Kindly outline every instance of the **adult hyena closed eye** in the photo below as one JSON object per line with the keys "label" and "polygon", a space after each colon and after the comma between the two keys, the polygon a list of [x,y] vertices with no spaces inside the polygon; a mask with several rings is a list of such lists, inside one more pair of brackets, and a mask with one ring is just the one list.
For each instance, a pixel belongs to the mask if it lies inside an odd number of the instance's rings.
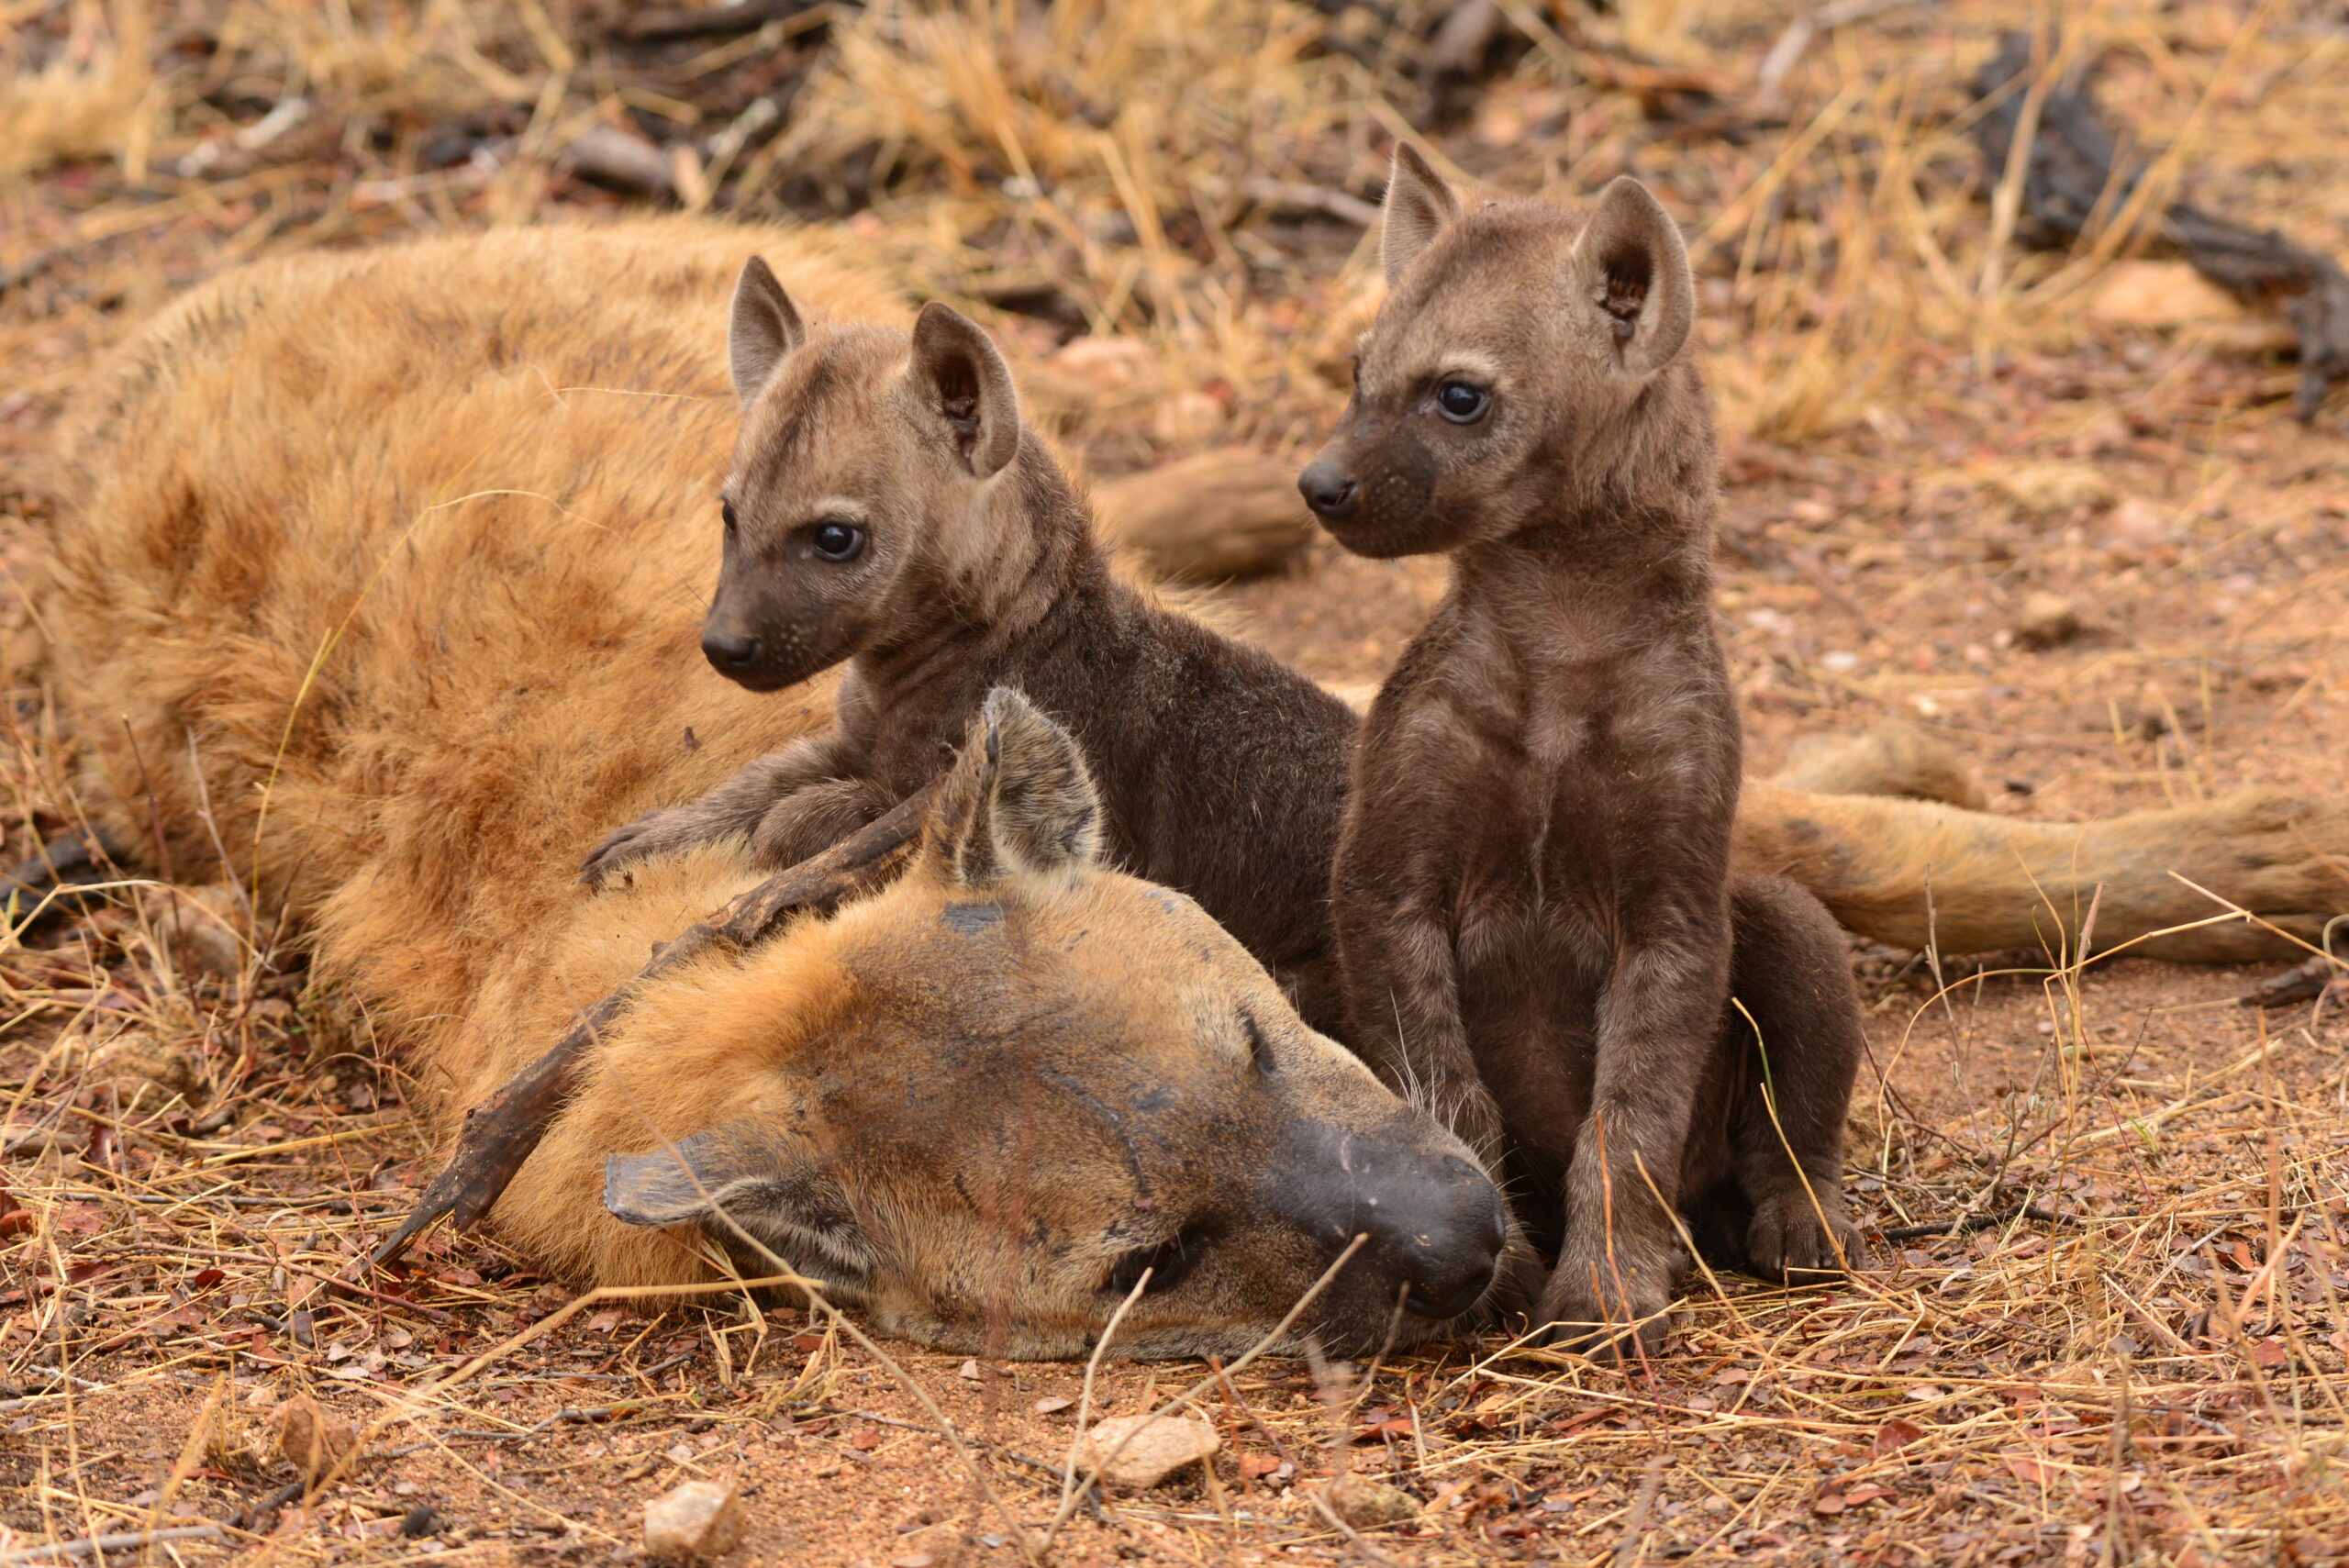
{"label": "adult hyena closed eye", "polygon": [[1359,749],[1331,884],[1352,1040],[1395,1083],[1417,1083],[1472,1143],[1507,1159],[1538,1236],[1558,1253],[1536,1319],[1575,1340],[1612,1320],[1653,1338],[1680,1260],[1678,1209],[1764,1273],[1836,1266],[1857,1249],[1839,1188],[1843,1118],[1862,1045],[1857,1006],[1841,934],[1813,899],[1781,879],[1731,875],[1741,750],[1735,704],[1712,625],[1715,434],[1688,352],[1695,288],[1678,231],[1644,187],[1619,179],[1586,214],[1529,200],[1464,206],[1408,146],[1397,150],[1384,217],[1388,297],[1361,344],[1356,391],[1337,435],[1299,480],[1304,495],[1340,542],[1364,555],[1449,554],[1451,589],[1376,696]]}

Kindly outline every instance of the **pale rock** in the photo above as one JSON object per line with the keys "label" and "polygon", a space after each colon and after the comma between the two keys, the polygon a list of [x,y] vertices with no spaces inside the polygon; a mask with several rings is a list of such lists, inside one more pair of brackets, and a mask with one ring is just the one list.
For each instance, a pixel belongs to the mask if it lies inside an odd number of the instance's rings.
{"label": "pale rock", "polygon": [[166,1043],[146,1029],[132,1025],[90,1046],[83,1066],[83,1085],[111,1091],[126,1109],[139,1104],[151,1110],[176,1095],[193,1106],[203,1099],[203,1079],[195,1059],[187,1051]]}
{"label": "pale rock", "polygon": [[1335,1478],[1327,1489],[1327,1499],[1334,1514],[1356,1529],[1370,1529],[1404,1523],[1417,1517],[1421,1507],[1418,1500],[1400,1489],[1351,1471]]}
{"label": "pale rock", "polygon": [[1226,415],[1222,405],[1208,394],[1197,390],[1184,390],[1161,399],[1152,410],[1151,425],[1153,437],[1163,445],[1179,450],[1196,447],[1215,433],[1222,426]]}
{"label": "pale rock", "polygon": [[1060,378],[1096,395],[1122,392],[1144,378],[1152,370],[1155,357],[1147,344],[1136,339],[1113,336],[1084,336],[1072,340],[1044,361],[1054,378]]}
{"label": "pale rock", "polygon": [[2245,312],[2230,293],[2207,280],[2185,261],[2135,260],[2112,264],[2088,306],[2088,320],[2102,326],[2165,329],[2239,319]]}
{"label": "pale rock", "polygon": [[608,124],[590,127],[569,144],[561,161],[577,173],[596,183],[651,196],[665,197],[675,195],[675,167],[671,158],[650,140]]}
{"label": "pale rock", "polygon": [[2117,541],[2141,547],[2167,542],[2173,533],[2170,522],[2160,507],[2143,497],[2130,496],[2122,499],[2115,506],[2107,521],[2106,531]]}
{"label": "pale rock", "polygon": [[224,886],[213,884],[196,887],[166,887],[150,895],[147,907],[149,924],[181,969],[232,980],[241,974],[247,949],[238,933],[246,917],[234,892]]}
{"label": "pale rock", "polygon": [[2298,341],[2292,324],[2277,314],[2250,309],[2228,291],[2204,278],[2186,261],[2136,260],[2113,264],[2087,307],[2088,319],[2098,326],[2171,331],[2193,328],[2206,345],[2222,352],[2251,355],[2291,350]]}
{"label": "pale rock", "polygon": [[1993,474],[1992,484],[2021,510],[2041,516],[2064,513],[2078,507],[2108,505],[2115,498],[2110,482],[2098,469],[2083,464],[2049,462],[2019,464]]}
{"label": "pale rock", "polygon": [[2052,593],[2041,591],[2027,595],[2012,627],[2017,639],[2027,647],[2043,650],[2056,647],[2077,639],[2087,628],[2071,600]]}
{"label": "pale rock", "polygon": [[1123,557],[1156,577],[1186,582],[1221,582],[1262,575],[1289,567],[1319,535],[1319,526],[1297,495],[1295,464],[1242,448],[1221,448],[1143,473],[1105,482],[1092,487],[1103,533]]}
{"label": "pale rock", "polygon": [[684,1562],[729,1553],[740,1541],[743,1523],[738,1491],[731,1484],[699,1480],[686,1482],[644,1507],[643,1550],[650,1556]]}
{"label": "pale rock", "polygon": [[1102,1481],[1116,1486],[1138,1490],[1154,1486],[1177,1471],[1209,1459],[1219,1448],[1220,1440],[1211,1424],[1195,1415],[1167,1416],[1140,1415],[1102,1419],[1085,1434],[1077,1445],[1076,1460],[1081,1471],[1099,1470]]}

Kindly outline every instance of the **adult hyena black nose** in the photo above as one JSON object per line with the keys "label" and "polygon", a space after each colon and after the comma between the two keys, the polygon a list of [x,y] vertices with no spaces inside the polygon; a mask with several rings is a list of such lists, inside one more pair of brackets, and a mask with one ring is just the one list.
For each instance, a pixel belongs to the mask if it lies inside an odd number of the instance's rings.
{"label": "adult hyena black nose", "polygon": [[1411,1284],[1404,1301],[1408,1310],[1431,1318],[1449,1318],[1473,1307],[1491,1286],[1506,1237],[1505,1208],[1498,1189],[1467,1161],[1446,1155],[1437,1182],[1410,1189],[1420,1201],[1372,1231],[1375,1241],[1394,1256],[1399,1273]]}
{"label": "adult hyena black nose", "polygon": [[757,664],[763,650],[761,640],[754,637],[740,637],[713,628],[706,630],[702,641],[702,649],[707,661],[722,673],[734,674]]}
{"label": "adult hyena black nose", "polygon": [[1475,1306],[1492,1284],[1506,1237],[1506,1208],[1495,1184],[1465,1159],[1425,1149],[1419,1140],[1391,1133],[1363,1133],[1317,1126],[1292,1132],[1267,1188],[1282,1215],[1337,1255],[1358,1236],[1366,1239],[1350,1268],[1384,1280],[1413,1314],[1431,1318],[1451,1318]]}
{"label": "adult hyena black nose", "polygon": [[1317,516],[1326,519],[1343,516],[1352,509],[1359,493],[1359,486],[1341,463],[1330,458],[1321,458],[1308,466],[1298,479],[1298,488],[1307,504]]}

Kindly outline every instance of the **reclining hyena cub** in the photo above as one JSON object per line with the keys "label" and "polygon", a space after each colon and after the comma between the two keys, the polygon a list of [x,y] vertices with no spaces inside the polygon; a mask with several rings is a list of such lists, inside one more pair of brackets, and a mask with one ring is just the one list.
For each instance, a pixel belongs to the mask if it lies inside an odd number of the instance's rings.
{"label": "reclining hyena cub", "polygon": [[1114,576],[1084,500],[1021,417],[1008,368],[980,328],[941,304],[926,306],[910,335],[873,325],[807,325],[763,261],[743,270],[730,310],[729,365],[745,417],[723,493],[724,560],[702,646],[718,672],[754,690],[778,690],[847,660],[832,732],[754,762],[699,801],[651,813],[616,831],[588,857],[583,874],[598,884],[633,861],[723,839],[747,839],[759,863],[780,868],[823,850],[936,776],[990,687],[1014,687],[1074,733],[1104,787],[1104,844],[1111,862],[1191,895],[1281,981],[1314,1029],[1337,1034],[1340,1010],[1325,903],[1343,771],[1356,720],[1344,705],[1268,656],[1161,607]]}
{"label": "reclining hyena cub", "polygon": [[1339,432],[1299,481],[1308,502],[1342,545],[1367,557],[1447,552],[1454,564],[1451,590],[1378,695],[1358,750],[1332,886],[1352,1043],[1394,1081],[1416,1081],[1475,1147],[1506,1150],[1519,1194],[1563,1194],[1562,1217],[1522,1216],[1558,1255],[1535,1321],[1570,1343],[1628,1322],[1655,1343],[1681,1256],[1673,1208],[1685,1211],[1701,1245],[1765,1274],[1833,1268],[1858,1251],[1839,1187],[1844,1117],[1863,1042],[1844,940],[1820,905],[1790,882],[1731,873],[1731,834],[1740,785],[1740,729],[1711,608],[1717,449],[1704,391],[1688,352],[1694,284],[1679,231],[1642,185],[1619,178],[1586,215],[1526,198],[1464,205],[1413,150],[1398,148],[1384,215],[1387,299],[1361,343],[1356,391]]}

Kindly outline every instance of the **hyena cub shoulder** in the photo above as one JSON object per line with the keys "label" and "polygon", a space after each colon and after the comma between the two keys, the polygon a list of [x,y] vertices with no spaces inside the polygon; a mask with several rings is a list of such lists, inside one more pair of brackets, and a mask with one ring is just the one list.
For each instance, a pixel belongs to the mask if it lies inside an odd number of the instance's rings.
{"label": "hyena cub shoulder", "polygon": [[1464,204],[1410,148],[1401,148],[1386,202],[1384,259],[1390,294],[1360,347],[1357,391],[1339,431],[1299,482],[1308,503],[1342,545],[1374,558],[1442,551],[1453,562],[1452,588],[1377,696],[1360,746],[1333,877],[1335,921],[1353,1043],[1396,1082],[1416,1084],[1473,1143],[1508,1161],[1519,1191],[1563,1208],[1523,1218],[1558,1256],[1536,1319],[1571,1340],[1627,1322],[1655,1339],[1680,1261],[1678,1209],[1706,1246],[1768,1274],[1833,1267],[1857,1246],[1839,1190],[1842,1121],[1863,1041],[1843,942],[1823,908],[1790,883],[1731,874],[1731,839],[1741,776],[1739,721],[1710,607],[1717,443],[1689,347],[1694,283],[1679,231],[1643,186],[1620,178],[1584,213],[1526,198]]}
{"label": "hyena cub shoulder", "polygon": [[731,308],[728,350],[743,419],[724,490],[722,573],[706,620],[703,651],[720,673],[755,691],[778,690],[845,662],[833,732],[755,761],[704,798],[628,823],[588,857],[584,874],[597,884],[639,858],[742,838],[761,864],[785,866],[827,847],[935,777],[990,688],[1017,689],[1077,738],[1102,790],[1104,845],[1114,862],[1191,895],[1285,983],[1314,1027],[1335,1031],[1336,984],[1324,906],[1339,806],[1332,787],[1354,725],[1349,709],[1265,655],[1161,607],[1113,575],[1083,497],[1033,432],[1024,428],[1009,371],[983,329],[942,304],[926,306],[910,334],[874,326],[805,323],[773,272],[755,260],[741,273]]}

